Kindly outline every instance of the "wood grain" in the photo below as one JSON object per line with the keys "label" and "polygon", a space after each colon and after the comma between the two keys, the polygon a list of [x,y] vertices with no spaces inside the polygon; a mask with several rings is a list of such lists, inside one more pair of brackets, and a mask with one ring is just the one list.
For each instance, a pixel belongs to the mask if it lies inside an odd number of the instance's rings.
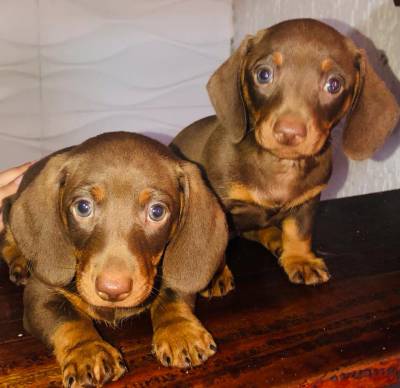
{"label": "wood grain", "polygon": [[[385,193],[328,201],[321,204],[315,228],[315,248],[319,255],[325,256],[332,275],[331,281],[323,286],[309,287],[290,284],[272,256],[257,244],[240,239],[232,241],[228,251],[229,261],[236,278],[237,291],[222,299],[209,301],[200,298],[197,310],[200,318],[213,335],[219,347],[217,354],[200,367],[185,371],[161,367],[151,354],[151,325],[147,314],[129,320],[116,330],[102,326],[98,327],[105,338],[122,350],[129,367],[129,374],[110,387],[294,387],[316,387],[320,388],[343,387],[383,387],[397,383],[400,372],[400,190]],[[7,280],[5,265],[0,267],[0,387],[60,387],[60,373],[53,357],[42,344],[24,332],[22,326],[22,304],[21,291]]]}

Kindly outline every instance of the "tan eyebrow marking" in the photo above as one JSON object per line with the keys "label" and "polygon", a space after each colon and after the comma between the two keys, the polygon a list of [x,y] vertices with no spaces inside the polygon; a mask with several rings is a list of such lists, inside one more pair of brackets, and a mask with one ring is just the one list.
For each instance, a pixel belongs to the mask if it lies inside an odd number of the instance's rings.
{"label": "tan eyebrow marking", "polygon": [[321,63],[321,70],[324,72],[328,72],[333,67],[333,63],[331,59],[329,58],[325,58]]}
{"label": "tan eyebrow marking", "polygon": [[146,190],[141,191],[139,195],[139,204],[142,206],[146,204],[151,198],[151,191],[148,189],[144,189]]}
{"label": "tan eyebrow marking", "polygon": [[97,186],[93,186],[95,187],[91,188],[90,192],[96,202],[102,202],[105,198],[105,194],[104,190]]}
{"label": "tan eyebrow marking", "polygon": [[277,51],[273,53],[272,58],[273,62],[278,66],[281,66],[283,63],[283,55],[279,52]]}

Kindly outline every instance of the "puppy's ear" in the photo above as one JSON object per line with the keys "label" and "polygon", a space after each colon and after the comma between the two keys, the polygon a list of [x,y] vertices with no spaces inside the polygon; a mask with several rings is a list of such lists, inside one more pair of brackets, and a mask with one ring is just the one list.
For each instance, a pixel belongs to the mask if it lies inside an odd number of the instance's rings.
{"label": "puppy's ear", "polygon": [[22,254],[32,262],[34,275],[47,284],[58,286],[68,284],[72,279],[75,273],[75,261],[73,249],[64,230],[61,215],[60,191],[65,179],[63,169],[66,163],[67,153],[60,153],[41,160],[29,169],[25,175],[9,213],[8,224]]}
{"label": "puppy's ear", "polygon": [[247,115],[246,108],[242,93],[241,78],[243,60],[249,49],[253,37],[249,34],[242,42],[239,47],[214,73],[208,82],[207,87],[208,93],[212,104],[216,112],[217,117],[221,122],[229,131],[232,136],[234,142],[240,142],[246,133],[247,125]]}
{"label": "puppy's ear", "polygon": [[163,264],[163,277],[165,285],[185,293],[196,293],[204,289],[209,283],[223,261],[228,238],[228,232],[225,215],[216,198],[206,186],[197,167],[191,163],[181,162],[179,184],[182,191],[181,212],[178,226],[165,252]]}
{"label": "puppy's ear", "polygon": [[343,148],[346,155],[352,159],[357,160],[362,160],[368,158],[381,146],[394,128],[399,119],[400,113],[400,109],[394,96],[375,72],[369,63],[364,50],[357,50],[356,59],[356,63],[359,69],[356,82],[352,105],[343,134]]}

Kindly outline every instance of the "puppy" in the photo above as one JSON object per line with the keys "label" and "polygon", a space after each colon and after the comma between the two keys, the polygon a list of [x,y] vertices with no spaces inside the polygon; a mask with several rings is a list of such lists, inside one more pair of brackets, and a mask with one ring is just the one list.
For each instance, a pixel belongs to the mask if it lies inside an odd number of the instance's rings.
{"label": "puppy", "polygon": [[186,367],[200,364],[216,352],[215,341],[193,313],[195,295],[206,287],[223,261],[228,233],[224,214],[215,197],[205,186],[196,166],[178,159],[168,148],[157,142],[140,135],[120,132],[100,135],[81,144],[58,152],[34,164],[25,175],[17,194],[7,200],[4,206],[5,235],[1,253],[9,266],[13,277],[26,284],[24,292],[24,328],[52,348],[62,370],[64,387],[97,386],[118,379],[126,372],[121,353],[101,338],[92,323],[93,319],[115,324],[120,320],[150,309],[153,326],[153,351],[164,366]]}
{"label": "puppy", "polygon": [[[201,166],[205,177],[228,213],[232,232],[260,242],[279,257],[279,262],[292,282],[310,284],[326,282],[330,276],[323,259],[316,257],[311,248],[313,219],[320,195],[330,178],[332,166],[332,152],[329,139],[332,130],[342,118],[347,117],[343,136],[343,147],[346,154],[356,160],[368,158],[381,146],[398,121],[399,107],[394,97],[369,64],[364,51],[356,47],[353,42],[326,24],[310,19],[286,21],[259,32],[254,36],[247,36],[236,51],[210,78],[207,89],[217,115],[199,120],[183,130],[173,141],[171,147],[178,155]],[[232,281],[222,276],[221,281]]]}

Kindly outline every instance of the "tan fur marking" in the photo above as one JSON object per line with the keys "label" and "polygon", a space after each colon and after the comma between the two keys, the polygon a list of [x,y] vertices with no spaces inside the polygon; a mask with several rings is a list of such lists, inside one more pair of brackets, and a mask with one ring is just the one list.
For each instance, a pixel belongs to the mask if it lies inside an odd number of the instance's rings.
{"label": "tan fur marking", "polygon": [[75,294],[65,290],[61,288],[57,288],[56,291],[65,297],[75,308],[77,310],[89,316],[94,319],[101,320],[102,318],[97,314],[96,313],[91,305],[84,301],[82,298]]}
{"label": "tan fur marking", "polygon": [[139,195],[139,204],[142,206],[149,202],[149,201],[151,198],[151,192],[149,190],[145,189],[146,190],[141,191]]}
{"label": "tan fur marking", "polygon": [[313,285],[322,283],[328,281],[330,277],[328,270],[323,260],[315,256],[311,249],[311,236],[305,238],[301,236],[295,219],[291,218],[288,218],[283,221],[282,242],[282,246],[283,250],[281,255],[279,261],[288,276],[290,281],[294,283],[303,283],[309,285]]}
{"label": "tan fur marking", "polygon": [[283,222],[282,226],[283,230],[282,237],[282,242],[285,255],[293,255],[291,254],[300,255],[307,255],[311,253],[314,257],[314,255],[311,250],[311,238],[301,239],[299,235],[299,231],[295,220],[291,218],[286,218]]}
{"label": "tan fur marking", "polygon": [[97,203],[101,203],[105,198],[105,191],[101,188],[97,186],[94,186],[90,191],[93,198]]}
{"label": "tan fur marking", "polygon": [[82,320],[78,321],[75,321],[63,323],[59,325],[52,336],[51,341],[54,347],[54,353],[58,361],[62,365],[65,359],[68,355],[71,349],[81,342],[91,340],[95,341],[101,339],[99,335],[94,328],[91,322],[87,320]]}
{"label": "tan fur marking", "polygon": [[[228,198],[232,200],[242,201],[244,202],[251,203],[268,208],[274,208],[280,205],[273,201],[265,199],[258,195],[256,190],[252,190],[240,183],[232,183],[228,192]],[[303,193],[298,197],[284,204],[284,209],[289,209],[298,206],[311,199],[318,195],[326,186],[326,184],[322,184],[316,186],[309,190]]]}
{"label": "tan fur marking", "polygon": [[272,58],[274,63],[278,66],[282,66],[283,62],[283,57],[281,53],[277,51],[273,53]]}
{"label": "tan fur marking", "polygon": [[322,184],[316,186],[309,190],[305,192],[298,197],[286,204],[285,203],[285,208],[292,208],[298,206],[315,197],[319,194],[320,194],[322,190],[326,187],[326,184]]}
{"label": "tan fur marking", "polygon": [[4,244],[3,244],[1,252],[3,258],[6,262],[9,266],[15,258],[21,255],[21,254],[17,246],[15,239],[10,230],[6,226],[5,233]]}
{"label": "tan fur marking", "polygon": [[259,239],[259,240],[268,250],[277,255],[282,248],[282,231],[278,228],[274,226],[267,228],[258,231]]}
{"label": "tan fur marking", "polygon": [[4,260],[7,264],[9,268],[10,280],[18,285],[25,285],[30,275],[29,272],[29,261],[22,254],[18,247],[13,235],[8,226],[6,226],[4,238],[4,241],[1,247],[0,255]]}
{"label": "tan fur marking", "polygon": [[164,302],[161,295],[156,300],[151,307],[151,311],[152,315],[154,331],[159,328],[167,326],[173,322],[192,318],[193,314],[189,306],[185,303],[180,301],[168,303],[168,308],[163,307]]}
{"label": "tan fur marking", "polygon": [[[162,256],[163,251],[161,252],[157,255],[156,255],[151,258],[151,262],[153,266],[157,266],[160,261],[160,260]],[[156,270],[156,268],[153,269]]]}
{"label": "tan fur marking", "polygon": [[[212,337],[194,315],[188,305],[182,301],[162,300],[161,295],[152,305],[151,312],[154,332],[153,341],[153,349],[157,357],[163,365],[184,368],[199,365],[214,354],[216,349],[215,343]],[[189,356],[190,363],[186,362]]]}
{"label": "tan fur marking", "polygon": [[218,272],[204,291],[201,292],[200,295],[206,298],[220,297],[224,296],[234,289],[234,278],[232,273],[227,265],[224,265],[222,271]]}
{"label": "tan fur marking", "polygon": [[66,322],[60,324],[55,330],[51,338],[54,349],[54,353],[61,367],[63,378],[63,386],[70,386],[70,380],[72,376],[75,380],[73,386],[86,386],[88,372],[92,375],[93,383],[98,387],[102,386],[107,378],[113,381],[118,380],[126,371],[125,367],[121,364],[122,357],[119,351],[102,339],[95,329],[91,321],[83,318],[81,320]]}
{"label": "tan fur marking", "polygon": [[275,226],[271,226],[264,229],[249,231],[243,233],[243,237],[247,239],[259,242],[263,245],[276,256],[279,256],[282,248],[282,232],[279,228]]}
{"label": "tan fur marking", "polygon": [[255,202],[255,201],[252,194],[248,188],[243,185],[239,183],[233,183],[230,187],[228,197],[233,200],[237,200],[245,202]]}
{"label": "tan fur marking", "polygon": [[273,201],[269,201],[261,198],[257,195],[256,191],[251,190],[242,184],[240,183],[232,183],[229,189],[228,194],[228,198],[232,200],[236,200],[251,203],[269,208],[277,206]]}
{"label": "tan fur marking", "polygon": [[321,63],[321,69],[323,72],[327,72],[332,68],[333,64],[332,60],[329,58],[325,58]]}

